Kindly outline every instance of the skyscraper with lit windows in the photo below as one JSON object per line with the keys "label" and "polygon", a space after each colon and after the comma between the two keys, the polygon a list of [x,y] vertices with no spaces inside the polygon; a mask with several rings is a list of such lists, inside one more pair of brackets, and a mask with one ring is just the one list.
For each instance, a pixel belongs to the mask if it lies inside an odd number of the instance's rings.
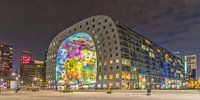
{"label": "skyscraper with lit windows", "polygon": [[13,47],[10,45],[0,43],[0,78],[5,78],[9,77],[13,67]]}
{"label": "skyscraper with lit windows", "polygon": [[184,68],[185,70],[184,71],[187,77],[191,79],[189,80],[197,80],[198,72],[197,74],[198,69],[197,64],[197,55],[193,54],[188,55],[183,57],[184,64]]}

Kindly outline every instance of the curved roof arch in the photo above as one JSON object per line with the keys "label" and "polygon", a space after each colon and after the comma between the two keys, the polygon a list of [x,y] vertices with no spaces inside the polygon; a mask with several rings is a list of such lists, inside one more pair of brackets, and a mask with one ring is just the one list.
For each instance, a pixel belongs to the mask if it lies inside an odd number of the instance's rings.
{"label": "curved roof arch", "polygon": [[[105,15],[96,15],[98,16],[93,16],[85,19],[67,28],[61,32],[52,40],[48,49],[47,58],[47,70],[52,70],[55,72],[55,65],[58,49],[63,41],[68,37],[79,32],[83,32],[86,33],[92,37],[92,39],[94,42],[97,54],[97,65],[100,58],[98,58],[99,56],[99,52],[105,49],[112,48],[114,48],[113,45],[108,44],[108,43],[118,40],[117,28],[115,23],[113,19],[112,18]],[[119,42],[117,42],[115,46],[119,46]],[[102,54],[107,54],[104,52],[102,52]],[[53,77],[55,77],[54,75]],[[114,37],[116,38],[113,38]]]}

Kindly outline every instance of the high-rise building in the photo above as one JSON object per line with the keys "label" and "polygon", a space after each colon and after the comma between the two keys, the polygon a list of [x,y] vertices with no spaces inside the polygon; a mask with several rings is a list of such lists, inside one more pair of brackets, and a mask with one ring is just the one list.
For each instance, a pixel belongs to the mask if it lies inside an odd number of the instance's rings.
{"label": "high-rise building", "polygon": [[105,89],[109,88],[120,89],[126,89],[145,88],[145,84],[148,80],[152,82],[152,88],[181,88],[183,77],[184,79],[183,72],[184,68],[180,58],[141,35],[134,31],[124,26],[118,22],[107,16],[100,15],[98,16],[94,16],[81,21],[59,33],[51,42],[48,51],[47,57],[46,78],[50,88],[54,88],[57,87],[58,89],[69,85],[71,89],[84,88],[90,88]]}
{"label": "high-rise building", "polygon": [[21,80],[25,80],[25,74],[26,72],[25,73],[26,67],[25,66],[30,64],[32,61],[32,53],[31,55],[30,51],[22,51],[20,55],[20,78]]}
{"label": "high-rise building", "polygon": [[35,82],[33,81],[44,81],[45,79],[45,72],[44,61],[40,60],[34,60],[29,63],[22,66],[24,67],[23,69],[23,76],[21,76],[22,78],[22,80],[24,84],[25,85],[29,86],[33,83]]}
{"label": "high-rise building", "polygon": [[35,81],[45,81],[45,62],[42,60],[33,60],[32,55],[29,51],[23,51],[21,54],[20,59],[21,63],[20,61],[20,78],[22,82],[23,80],[24,85],[30,85]]}
{"label": "high-rise building", "polygon": [[184,65],[184,71],[186,75],[185,75],[188,79],[189,80],[197,80],[197,56],[195,54],[191,54],[183,57]]}
{"label": "high-rise building", "polygon": [[34,66],[36,66],[35,70],[36,70],[37,73],[34,75],[40,80],[38,81],[42,81],[45,82],[46,80],[46,70],[45,61],[41,60],[34,60]]}
{"label": "high-rise building", "polygon": [[2,79],[9,77],[13,67],[13,47],[10,45],[4,44],[0,44],[0,78],[4,78]]}

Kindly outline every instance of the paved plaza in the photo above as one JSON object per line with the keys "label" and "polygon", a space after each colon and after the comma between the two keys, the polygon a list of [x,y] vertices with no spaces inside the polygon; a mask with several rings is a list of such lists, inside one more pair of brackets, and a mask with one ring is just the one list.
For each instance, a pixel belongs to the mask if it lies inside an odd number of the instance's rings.
{"label": "paved plaza", "polygon": [[114,91],[114,93],[112,94],[107,94],[104,92],[79,92],[67,93],[63,93],[55,91],[43,91],[37,92],[25,91],[21,91],[17,94],[12,91],[8,91],[3,93],[1,93],[0,100],[200,100],[200,92],[199,92],[195,90],[189,90],[185,91],[183,90],[177,91],[169,90],[157,91],[159,90],[153,92],[151,96],[147,96],[145,95],[145,91]]}

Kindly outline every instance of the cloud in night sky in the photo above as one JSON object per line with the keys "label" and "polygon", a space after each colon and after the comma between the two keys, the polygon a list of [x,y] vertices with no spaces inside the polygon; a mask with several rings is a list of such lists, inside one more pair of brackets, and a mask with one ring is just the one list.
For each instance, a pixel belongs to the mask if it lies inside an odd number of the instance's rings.
{"label": "cloud in night sky", "polygon": [[196,53],[200,56],[200,14],[200,0],[83,0],[85,1],[77,0],[0,0],[0,41],[4,43],[12,44],[14,47],[14,54],[15,56],[14,63],[17,67],[18,62],[17,57],[21,50],[30,50],[34,56],[34,58],[42,59],[44,55],[44,51],[47,50],[49,44],[53,37],[66,28],[83,19],[95,15],[104,14],[109,16],[120,22],[125,25],[131,28],[165,48],[171,51],[175,51],[179,50],[183,54]]}

